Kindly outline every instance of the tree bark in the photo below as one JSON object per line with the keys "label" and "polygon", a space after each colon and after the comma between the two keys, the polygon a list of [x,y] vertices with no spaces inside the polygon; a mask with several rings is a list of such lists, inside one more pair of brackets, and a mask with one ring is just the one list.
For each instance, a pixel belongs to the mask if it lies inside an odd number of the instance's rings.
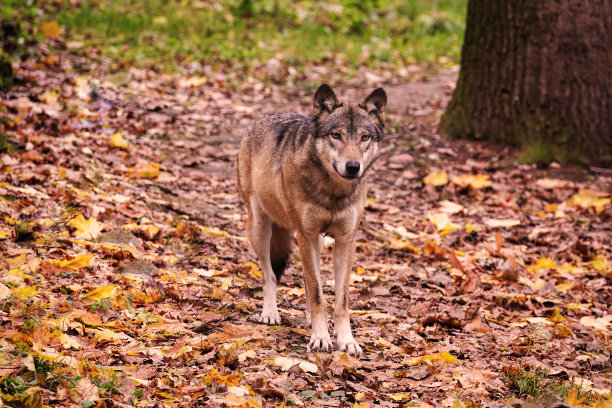
{"label": "tree bark", "polygon": [[451,137],[470,137],[522,146],[522,159],[533,162],[561,161],[612,167],[612,0],[469,0],[465,38],[462,50],[461,70],[455,91],[440,124],[441,133]]}

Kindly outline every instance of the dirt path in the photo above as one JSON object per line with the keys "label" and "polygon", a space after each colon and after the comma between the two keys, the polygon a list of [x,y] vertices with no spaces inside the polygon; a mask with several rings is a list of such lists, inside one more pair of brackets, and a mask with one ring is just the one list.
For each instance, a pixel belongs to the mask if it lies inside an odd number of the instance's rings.
{"label": "dirt path", "polygon": [[[358,239],[358,254],[351,295],[354,330],[366,353],[360,361],[335,352],[331,355],[306,353],[308,330],[303,319],[304,297],[297,255],[278,292],[283,326],[269,327],[248,320],[261,309],[261,284],[253,253],[245,236],[245,211],[237,196],[234,165],[239,139],[255,117],[282,109],[309,113],[311,92],[253,83],[234,93],[227,90],[221,80],[158,75],[134,70],[119,87],[94,76],[78,77],[65,71],[74,61],[67,57],[60,64],[43,69],[24,63],[19,69],[28,84],[4,95],[2,102],[12,123],[4,126],[21,152],[3,154],[0,181],[0,211],[3,215],[0,269],[15,298],[1,312],[4,343],[11,348],[16,338],[44,358],[62,353],[63,372],[95,380],[115,372],[123,386],[114,395],[99,388],[95,397],[125,405],[139,388],[138,406],[314,406],[452,406],[458,398],[465,406],[510,406],[519,402],[502,378],[527,369],[546,367],[549,381],[581,380],[592,404],[612,387],[610,360],[610,305],[612,301],[612,210],[606,195],[612,180],[576,170],[553,167],[545,169],[513,163],[511,150],[440,139],[434,127],[451,94],[452,76],[387,87],[390,103],[386,148],[375,168],[370,197]],[[85,396],[66,383],[41,384],[45,404],[68,404]],[[125,242],[111,236],[106,244],[94,243],[93,236],[118,229],[132,233],[136,241]],[[325,245],[323,273],[326,297],[332,302],[330,246]],[[87,237],[72,221],[77,213],[101,223]],[[374,87],[367,83],[361,88],[339,86],[340,94],[359,99]],[[32,233],[14,241],[13,224],[29,220]],[[93,253],[88,265],[74,268],[62,261]],[[87,295],[92,290],[111,286],[107,296]],[[36,316],[38,325],[25,327],[26,316]],[[120,131],[127,145],[110,141]],[[434,172],[439,186],[422,180]],[[17,280],[15,270],[28,276]],[[36,285],[33,295],[23,292]]]}

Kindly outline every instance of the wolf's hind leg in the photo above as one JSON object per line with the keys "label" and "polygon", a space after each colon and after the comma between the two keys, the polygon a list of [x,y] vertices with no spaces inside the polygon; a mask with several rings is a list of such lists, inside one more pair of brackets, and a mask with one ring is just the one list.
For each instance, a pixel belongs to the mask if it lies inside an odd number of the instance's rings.
{"label": "wolf's hind leg", "polygon": [[270,247],[272,232],[272,223],[269,217],[262,209],[257,198],[253,196],[250,201],[249,234],[251,242],[258,257],[263,279],[263,294],[264,300],[263,309],[259,319],[260,322],[268,324],[280,324],[281,319],[277,308],[276,297],[276,278],[272,268],[270,253]]}

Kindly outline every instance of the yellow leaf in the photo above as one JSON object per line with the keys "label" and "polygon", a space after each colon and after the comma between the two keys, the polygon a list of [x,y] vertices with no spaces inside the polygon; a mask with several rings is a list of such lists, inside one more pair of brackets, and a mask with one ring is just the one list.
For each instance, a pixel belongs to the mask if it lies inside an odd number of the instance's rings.
{"label": "yellow leaf", "polygon": [[146,162],[148,163],[143,163],[137,166],[131,170],[131,173],[136,175],[139,178],[154,179],[158,177],[160,173],[160,164],[152,162]]}
{"label": "yellow leaf", "polygon": [[0,230],[0,239],[6,239],[8,236],[6,232],[2,230]]}
{"label": "yellow leaf", "polygon": [[570,281],[566,281],[568,282],[561,283],[556,285],[557,290],[560,292],[566,292],[571,289],[574,285],[574,282]]}
{"label": "yellow leaf", "polygon": [[133,341],[134,339],[128,335],[124,333],[118,332],[105,328],[98,328],[94,329],[86,329],[86,333],[93,333],[96,338],[100,341],[107,342],[114,344],[120,343],[124,341]]}
{"label": "yellow leaf", "polygon": [[569,273],[578,275],[579,274],[584,274],[585,272],[584,268],[568,263],[564,263],[566,264],[560,265],[557,267],[557,271],[561,273]]}
{"label": "yellow leaf", "polygon": [[561,324],[558,324],[554,326],[554,331],[555,335],[564,338],[572,336],[573,333],[571,329],[566,326]]}
{"label": "yellow leaf", "polygon": [[409,398],[411,394],[409,393],[390,393],[386,394],[388,397],[397,402],[404,400]]}
{"label": "yellow leaf", "polygon": [[72,269],[77,270],[81,268],[88,267],[90,266],[90,262],[94,255],[92,254],[88,254],[84,255],[71,259],[61,260],[52,260],[51,262],[63,268],[68,268]]}
{"label": "yellow leaf", "polygon": [[57,21],[52,21],[50,22],[43,22],[41,25],[40,29],[45,38],[52,39],[53,39],[60,36],[60,27]]}
{"label": "yellow leaf", "polygon": [[247,262],[242,265],[244,265],[250,267],[249,274],[250,272],[251,276],[257,279],[261,279],[262,277],[262,275],[257,265],[253,262]]}
{"label": "yellow leaf", "polygon": [[424,184],[428,185],[432,185],[438,187],[438,186],[442,186],[448,183],[448,179],[446,171],[441,171],[443,172],[432,172],[427,176],[423,179]]}
{"label": "yellow leaf", "polygon": [[117,286],[112,284],[97,288],[89,292],[82,297],[84,301],[92,302],[96,302],[106,298],[110,297],[112,293]]}
{"label": "yellow leaf", "polygon": [[453,364],[457,362],[457,358],[445,351],[433,354],[412,358],[408,360],[408,364],[412,366],[426,362],[429,362],[433,364],[440,363],[444,365],[448,365]]}
{"label": "yellow leaf", "polygon": [[578,389],[574,387],[572,387],[572,388],[568,393],[567,400],[569,404],[573,407],[578,405],[585,401],[589,394],[587,392],[582,398],[578,399]]}
{"label": "yellow leaf", "polygon": [[57,92],[48,90],[39,96],[40,100],[45,103],[51,105],[57,103],[58,99],[59,96]]}
{"label": "yellow leaf", "polygon": [[465,408],[464,406],[458,398],[456,398],[452,406],[452,408]]}
{"label": "yellow leaf", "polygon": [[433,214],[428,214],[427,217],[430,222],[436,227],[438,231],[440,236],[446,235],[451,231],[456,229],[460,229],[459,225],[451,222],[449,215],[445,213],[435,213]]}
{"label": "yellow leaf", "polygon": [[240,382],[241,378],[242,377],[234,374],[225,375],[221,375],[216,368],[212,368],[206,375],[203,380],[204,385],[210,385],[214,381],[219,384],[226,384],[231,387],[232,386],[237,386]]}
{"label": "yellow leaf", "polygon": [[542,269],[556,269],[557,265],[555,261],[550,259],[551,258],[543,257],[537,260],[535,264],[531,265],[528,269],[529,272],[532,273]]}
{"label": "yellow leaf", "polygon": [[366,402],[356,402],[350,407],[353,408],[369,408],[370,406],[370,404]]}
{"label": "yellow leaf", "polygon": [[550,212],[556,212],[558,209],[558,204],[549,204],[545,207],[545,211]]}
{"label": "yellow leaf", "polygon": [[606,272],[610,270],[610,265],[607,259],[604,255],[598,255],[592,260],[591,261],[593,268],[599,272],[605,273]]}
{"label": "yellow leaf", "polygon": [[148,239],[151,240],[159,233],[160,229],[160,228],[153,224],[147,224],[140,227],[140,228],[145,234]]}
{"label": "yellow leaf", "polygon": [[451,181],[455,184],[462,188],[470,187],[475,190],[491,186],[492,184],[487,175],[479,174],[473,175],[467,174],[462,175],[458,176],[452,178]]}
{"label": "yellow leaf", "polygon": [[353,396],[356,401],[360,401],[366,398],[366,396],[364,392],[358,392],[353,395]]}
{"label": "yellow leaf", "polygon": [[218,279],[221,283],[221,289],[224,293],[225,292],[233,285],[233,278],[231,277],[219,277]]}
{"label": "yellow leaf", "polygon": [[24,301],[29,299],[36,295],[37,293],[37,287],[35,286],[30,286],[19,289],[17,289],[13,290],[13,294],[19,298],[19,299]]}
{"label": "yellow leaf", "polygon": [[77,76],[76,78],[75,76],[74,82],[75,86],[80,87],[85,87],[88,85],[88,81],[86,77],[82,76]]}
{"label": "yellow leaf", "polygon": [[469,234],[475,231],[478,231],[479,228],[478,225],[469,223],[466,223],[465,226],[465,231],[468,235]]}
{"label": "yellow leaf", "polygon": [[421,251],[417,248],[413,246],[410,243],[390,237],[388,238],[391,244],[391,248],[398,249],[407,249],[411,251],[412,251],[418,255],[420,255]]}
{"label": "yellow leaf", "polygon": [[157,16],[152,19],[153,23],[159,25],[166,25],[167,23],[167,17],[165,16]]}
{"label": "yellow leaf", "polygon": [[117,132],[113,134],[112,134],[109,140],[109,143],[111,147],[122,148],[120,149],[125,149],[129,148],[130,145],[127,140],[124,139],[121,132]]}
{"label": "yellow leaf", "polygon": [[598,214],[603,211],[605,206],[609,205],[612,201],[606,193],[588,189],[580,189],[578,193],[574,194],[569,200],[568,205],[578,207],[584,209],[594,208]]}
{"label": "yellow leaf", "polygon": [[103,228],[102,226],[95,218],[91,217],[86,220],[81,213],[69,222],[70,226],[76,229],[73,233],[73,235],[79,238],[87,238],[92,239],[96,238]]}

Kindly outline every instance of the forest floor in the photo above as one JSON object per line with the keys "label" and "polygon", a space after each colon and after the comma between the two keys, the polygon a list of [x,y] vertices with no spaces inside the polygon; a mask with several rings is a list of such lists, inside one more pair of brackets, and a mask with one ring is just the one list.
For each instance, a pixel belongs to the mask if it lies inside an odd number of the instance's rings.
{"label": "forest floor", "polygon": [[[466,407],[541,406],[547,393],[562,406],[611,406],[612,298],[612,176],[559,165],[517,164],[515,150],[473,142],[444,140],[435,127],[451,95],[456,74],[429,75],[416,69],[405,82],[365,71],[348,82],[331,78],[337,94],[357,100],[382,83],[389,93],[388,136],[373,173],[365,216],[357,237],[357,259],[350,292],[353,327],[365,355],[359,360],[340,353],[309,353],[300,260],[297,254],[278,288],[282,326],[268,326],[251,321],[262,309],[262,287],[257,261],[246,235],[246,211],[237,194],[235,164],[240,137],[259,115],[280,111],[310,112],[313,91],[247,79],[237,88],[227,87],[224,75],[192,76],[187,72],[163,75],[135,69],[109,74],[104,64],[58,51],[16,65],[21,81],[1,98],[0,183],[0,345],[0,398],[10,406],[271,407],[294,406],[333,407]],[[332,306],[331,242],[325,242],[322,271],[326,297]],[[310,83],[330,80],[324,68],[310,72]]]}

